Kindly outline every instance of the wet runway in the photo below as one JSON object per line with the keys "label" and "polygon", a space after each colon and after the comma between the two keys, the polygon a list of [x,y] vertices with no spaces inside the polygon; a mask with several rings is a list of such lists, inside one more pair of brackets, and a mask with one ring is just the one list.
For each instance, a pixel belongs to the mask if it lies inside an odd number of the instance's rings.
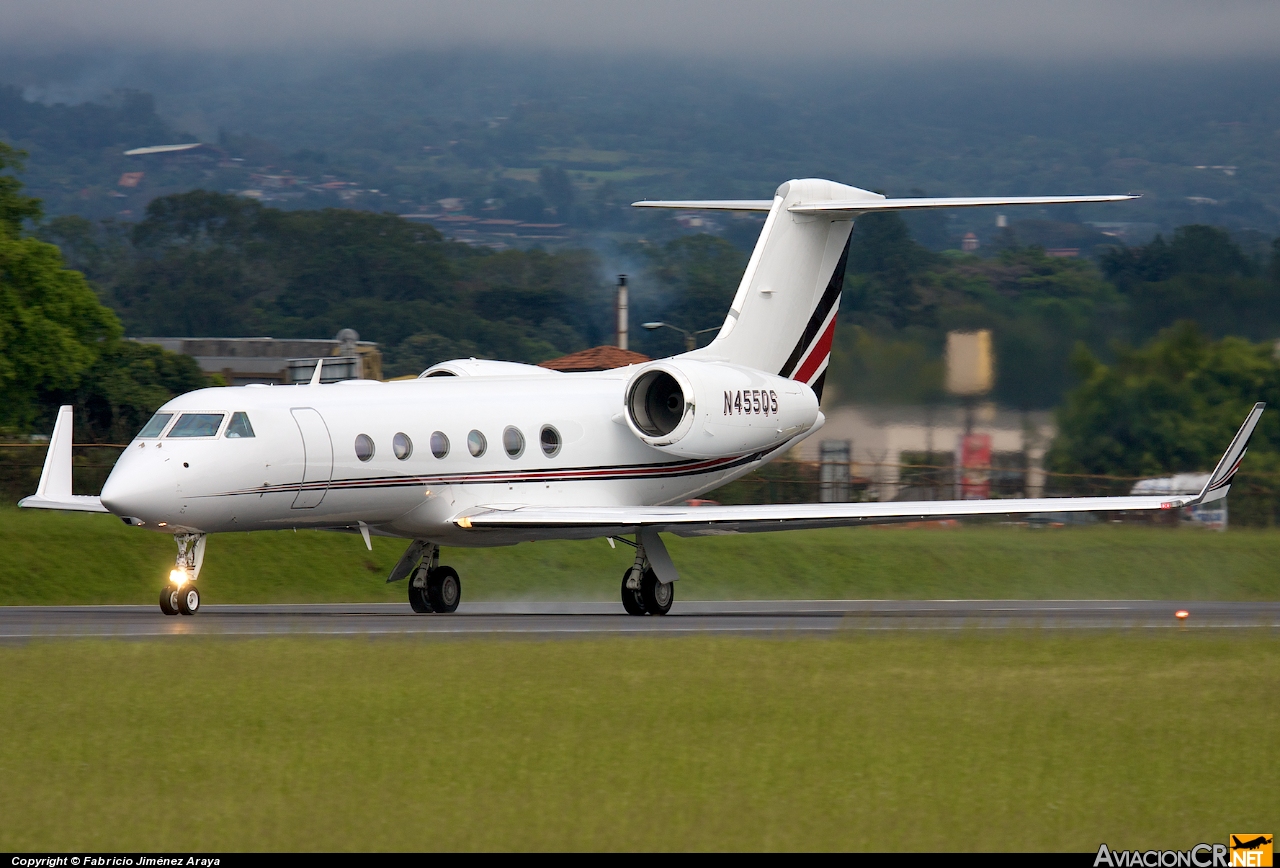
{"label": "wet runway", "polygon": [[[194,617],[163,616],[155,606],[0,607],[0,642],[52,637],[106,637],[135,638],[192,635],[245,636],[302,635],[548,635],[822,634],[846,631],[1032,628],[1065,629],[1139,628],[1143,629],[1280,628],[1280,602],[1052,601],[989,600],[879,601],[678,601],[666,617],[625,616],[620,603],[488,602],[465,603],[452,615],[417,615],[405,604],[207,605]],[[1180,624],[1173,615],[1181,608],[1191,616]]]}

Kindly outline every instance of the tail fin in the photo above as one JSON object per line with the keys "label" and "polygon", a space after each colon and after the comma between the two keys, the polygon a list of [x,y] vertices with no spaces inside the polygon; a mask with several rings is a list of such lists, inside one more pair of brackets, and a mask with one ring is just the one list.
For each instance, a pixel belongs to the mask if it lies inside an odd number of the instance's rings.
{"label": "tail fin", "polygon": [[695,354],[707,358],[717,358],[805,382],[821,397],[842,290],[853,222],[851,214],[795,214],[787,210],[795,204],[860,199],[883,200],[882,196],[822,179],[792,180],[777,189],[765,223],[725,321],[715,340]]}
{"label": "tail fin", "polygon": [[854,217],[872,211],[1118,201],[1137,197],[1131,195],[924,199],[887,199],[883,195],[821,179],[800,179],[783,184],[770,200],[648,201],[633,203],[638,207],[754,211],[768,211],[768,215],[728,315],[715,340],[693,354],[703,358],[724,360],[805,382],[821,397],[838,311]]}

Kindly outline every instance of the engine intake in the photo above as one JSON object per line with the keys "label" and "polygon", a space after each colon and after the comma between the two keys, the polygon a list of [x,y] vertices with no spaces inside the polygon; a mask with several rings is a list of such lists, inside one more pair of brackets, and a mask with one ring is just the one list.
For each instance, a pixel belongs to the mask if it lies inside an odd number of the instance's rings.
{"label": "engine intake", "polygon": [[821,417],[815,393],[805,384],[728,363],[681,358],[663,360],[643,367],[633,376],[625,391],[625,419],[635,435],[647,445],[681,457],[710,458],[742,455],[779,446],[812,429]]}
{"label": "engine intake", "polygon": [[665,370],[653,369],[642,374],[631,387],[628,399],[628,406],[631,417],[635,424],[643,433],[655,438],[662,438],[675,431],[691,406],[687,407],[685,393],[677,379]]}

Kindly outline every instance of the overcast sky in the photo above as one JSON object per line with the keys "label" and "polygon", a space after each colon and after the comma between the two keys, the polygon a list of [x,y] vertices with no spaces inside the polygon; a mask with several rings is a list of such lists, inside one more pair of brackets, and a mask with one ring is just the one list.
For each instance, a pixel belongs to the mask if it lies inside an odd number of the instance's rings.
{"label": "overcast sky", "polygon": [[270,51],[283,49],[499,46],[569,51],[622,49],[684,55],[736,55],[748,61],[755,55],[784,61],[844,57],[957,57],[1062,58],[1098,56],[1117,58],[1203,58],[1280,55],[1280,2],[1273,0],[707,0],[243,0],[0,0],[0,42],[21,49],[86,46],[167,51],[196,49]]}

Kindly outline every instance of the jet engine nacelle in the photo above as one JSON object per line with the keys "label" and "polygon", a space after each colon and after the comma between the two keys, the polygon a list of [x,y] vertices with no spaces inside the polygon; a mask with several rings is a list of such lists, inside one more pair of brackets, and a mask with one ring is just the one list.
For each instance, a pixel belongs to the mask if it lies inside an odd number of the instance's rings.
{"label": "jet engine nacelle", "polygon": [[715,458],[746,454],[775,447],[813,428],[820,417],[819,402],[813,391],[805,384],[734,364],[686,359],[669,359],[642,366],[630,379],[625,392],[625,418],[632,431],[646,444],[677,456],[692,458]]}

